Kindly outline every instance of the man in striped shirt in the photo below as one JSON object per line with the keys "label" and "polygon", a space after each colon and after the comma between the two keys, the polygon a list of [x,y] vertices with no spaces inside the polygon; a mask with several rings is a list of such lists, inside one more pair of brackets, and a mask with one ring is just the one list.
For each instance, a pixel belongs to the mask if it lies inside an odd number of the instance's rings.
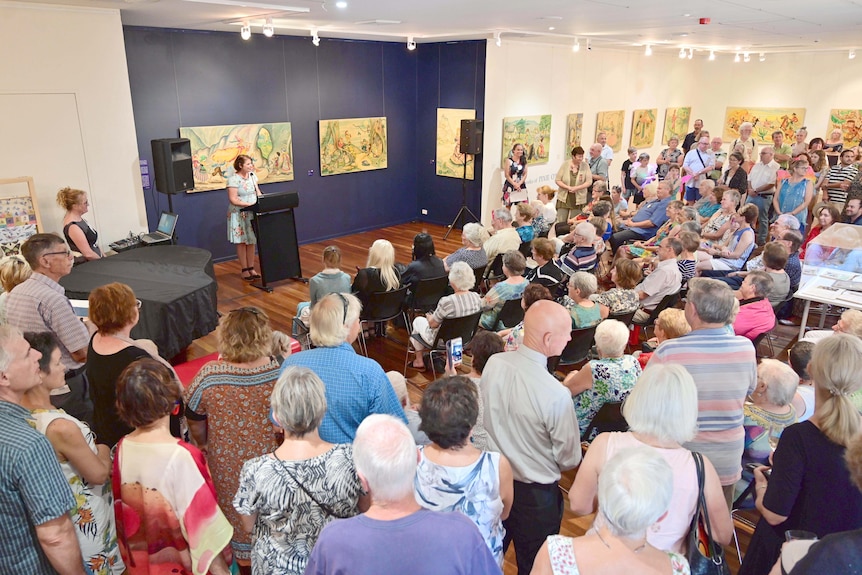
{"label": "man in striped shirt", "polygon": [[848,190],[852,181],[858,176],[858,169],[853,162],[855,158],[855,153],[851,148],[842,152],[840,158],[840,163],[830,168],[825,182],[822,187],[826,190],[828,199],[840,212],[844,209],[848,194]]}
{"label": "man in striped shirt", "polygon": [[757,381],[755,348],[749,339],[734,334],[726,328],[732,321],[735,297],[729,286],[717,280],[706,278],[693,278],[689,283],[685,315],[693,331],[676,339],[665,341],[654,353],[648,365],[677,363],[684,366],[692,376],[697,386],[699,408],[697,436],[684,447],[699,452],[709,458],[719,475],[729,506],[732,502],[734,484],[741,477],[741,461],[744,444],[743,407],[746,396],[755,389]]}

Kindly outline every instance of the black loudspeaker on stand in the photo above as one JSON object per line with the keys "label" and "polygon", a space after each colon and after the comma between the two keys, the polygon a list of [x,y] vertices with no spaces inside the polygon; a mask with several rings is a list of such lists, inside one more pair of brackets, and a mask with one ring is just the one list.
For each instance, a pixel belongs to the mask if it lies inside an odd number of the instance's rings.
{"label": "black loudspeaker on stand", "polygon": [[156,190],[168,196],[169,211],[173,212],[172,203],[172,195],[194,189],[194,181],[190,140],[183,138],[152,139],[151,144]]}
{"label": "black loudspeaker on stand", "polygon": [[467,207],[467,192],[466,188],[467,180],[466,176],[468,159],[468,155],[473,156],[474,168],[475,173],[476,156],[482,153],[483,131],[483,120],[461,120],[461,127],[459,143],[459,152],[464,155],[464,164],[462,178],[462,204],[444,237],[445,240],[454,228],[460,223],[462,228],[467,214],[472,217],[474,221],[478,222],[481,220]]}

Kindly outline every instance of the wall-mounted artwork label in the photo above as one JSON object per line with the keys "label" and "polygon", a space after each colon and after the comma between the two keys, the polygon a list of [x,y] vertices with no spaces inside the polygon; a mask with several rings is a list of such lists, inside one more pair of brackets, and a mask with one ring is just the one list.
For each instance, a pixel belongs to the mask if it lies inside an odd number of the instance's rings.
{"label": "wall-mounted artwork label", "polygon": [[464,175],[464,166],[466,161],[466,179],[474,180],[474,163],[475,159],[473,155],[460,153],[460,134],[461,120],[475,120],[475,110],[469,109],[459,109],[437,108],[436,160],[436,175],[461,179]]}
{"label": "wall-mounted artwork label", "polygon": [[564,157],[569,155],[574,147],[579,146],[583,146],[581,142],[583,129],[583,113],[567,114],[566,127],[566,137]]}
{"label": "wall-mounted artwork label", "polygon": [[828,137],[834,128],[841,130],[845,149],[858,145],[862,136],[862,110],[844,109],[831,109],[827,135]]}
{"label": "wall-mounted artwork label", "polygon": [[615,152],[619,152],[621,148],[624,118],[624,109],[615,111],[599,112],[597,116],[596,135],[596,139],[599,133],[604,132],[607,137],[607,143]]}
{"label": "wall-mounted artwork label", "polygon": [[504,165],[515,143],[520,143],[524,146],[525,156],[528,164],[544,164],[548,162],[550,150],[551,114],[546,115],[503,118],[503,135],[501,165]]}
{"label": "wall-mounted artwork label", "polygon": [[195,191],[206,191],[226,188],[227,177],[234,172],[233,163],[237,156],[242,154],[250,156],[254,163],[254,171],[260,184],[294,180],[291,123],[278,123],[193,127],[180,127],[180,137],[190,139],[195,186]]}
{"label": "wall-mounted artwork label", "polygon": [[386,117],[367,118],[319,120],[320,164],[320,175],[324,176],[388,168],[388,148]]}
{"label": "wall-mounted artwork label", "polygon": [[631,146],[637,148],[645,148],[652,147],[655,139],[657,109],[639,109],[633,111],[633,117],[631,139]]}
{"label": "wall-mounted artwork label", "polygon": [[691,107],[676,107],[674,108],[666,108],[666,112],[662,136],[661,146],[665,146],[671,137],[676,136],[681,144],[689,130],[689,126],[691,114]]}
{"label": "wall-mounted artwork label", "polygon": [[727,107],[722,136],[726,142],[731,142],[739,136],[739,126],[745,122],[750,122],[754,125],[752,134],[757,142],[763,144],[773,144],[772,133],[779,130],[785,133],[785,142],[793,142],[796,130],[804,125],[805,108],[759,108]]}

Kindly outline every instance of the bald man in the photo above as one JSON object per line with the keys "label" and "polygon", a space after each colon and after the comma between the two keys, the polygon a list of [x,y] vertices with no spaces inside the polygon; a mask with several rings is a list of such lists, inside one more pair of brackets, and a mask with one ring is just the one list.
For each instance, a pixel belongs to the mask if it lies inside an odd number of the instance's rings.
{"label": "bald man", "polygon": [[514,541],[519,575],[530,573],[536,554],[548,535],[558,534],[563,512],[563,500],[558,484],[562,471],[572,469],[580,463],[581,457],[579,428],[569,391],[547,371],[547,358],[560,355],[571,337],[571,317],[565,308],[555,302],[543,300],[533,304],[525,314],[523,342],[517,351],[494,354],[488,361],[482,374],[481,389],[484,405],[484,421],[491,449],[502,452],[511,462],[514,479],[514,501],[509,517],[504,523],[507,532],[504,541],[504,550]]}

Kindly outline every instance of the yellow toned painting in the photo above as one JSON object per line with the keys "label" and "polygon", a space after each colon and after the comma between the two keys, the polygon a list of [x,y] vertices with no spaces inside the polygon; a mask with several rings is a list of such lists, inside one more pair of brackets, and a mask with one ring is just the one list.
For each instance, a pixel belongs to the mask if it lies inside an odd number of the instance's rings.
{"label": "yellow toned painting", "polygon": [[739,125],[745,122],[750,122],[754,125],[753,136],[758,143],[767,144],[772,144],[772,133],[780,129],[784,133],[786,141],[794,141],[796,130],[804,125],[805,108],[763,108],[727,107],[722,136],[726,142],[731,142],[739,136]]}
{"label": "yellow toned painting", "polygon": [[652,147],[655,139],[657,109],[640,109],[633,112],[633,118],[631,138],[631,146],[637,148],[643,148]]}
{"label": "yellow toned painting", "polygon": [[607,144],[616,152],[621,151],[624,117],[624,110],[599,112],[597,116],[596,136],[603,131],[607,137]]}
{"label": "yellow toned painting", "polygon": [[576,113],[567,115],[566,130],[566,140],[564,156],[568,156],[573,148],[577,146],[582,146],[583,113]]}
{"label": "yellow toned painting", "polygon": [[466,162],[466,179],[474,180],[474,155],[461,153],[459,144],[460,138],[461,120],[470,120],[475,119],[475,110],[469,109],[459,109],[437,108],[436,175],[457,178],[464,178],[464,168]]}
{"label": "yellow toned painting", "polygon": [[386,169],[388,160],[387,125],[385,117],[375,117],[371,118],[359,118],[324,120],[319,120],[320,164],[320,175],[324,176],[381,169]]}
{"label": "yellow toned painting", "polygon": [[673,136],[678,137],[681,143],[685,136],[688,132],[691,113],[691,107],[677,107],[675,108],[667,108],[664,124],[661,145],[667,145],[668,140]]}
{"label": "yellow toned painting", "polygon": [[830,119],[826,135],[827,139],[834,128],[842,130],[844,146],[846,148],[858,145],[862,136],[862,110],[844,109],[832,109],[830,112]]}
{"label": "yellow toned painting", "polygon": [[206,191],[226,188],[227,177],[234,172],[233,163],[238,155],[243,154],[250,156],[254,163],[254,170],[260,184],[294,180],[291,123],[281,123],[193,127],[180,128],[180,137],[190,139],[195,187],[193,191]]}
{"label": "yellow toned painting", "polygon": [[548,162],[550,146],[551,115],[541,115],[539,116],[513,117],[503,119],[503,135],[501,165],[504,165],[515,143],[523,144],[528,164],[544,164]]}

